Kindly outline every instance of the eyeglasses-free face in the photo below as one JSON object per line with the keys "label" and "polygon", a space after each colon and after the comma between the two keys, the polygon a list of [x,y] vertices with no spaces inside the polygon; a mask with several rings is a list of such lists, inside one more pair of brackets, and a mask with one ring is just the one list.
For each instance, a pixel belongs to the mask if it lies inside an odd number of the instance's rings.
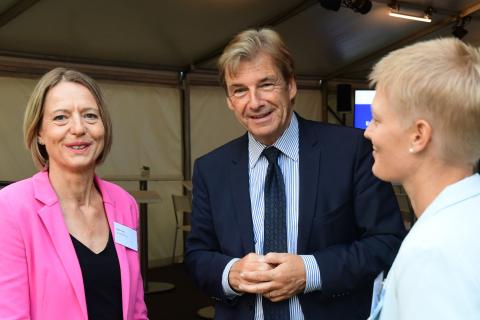
{"label": "eyeglasses-free face", "polygon": [[413,160],[415,157],[409,152],[411,136],[412,136],[411,128],[406,128],[401,120],[402,118],[397,114],[392,105],[398,102],[390,98],[386,91],[377,85],[377,90],[372,105],[372,120],[363,135],[372,142],[374,163],[372,169],[375,176],[385,181],[403,183],[411,173],[416,171],[416,164]]}
{"label": "eyeglasses-free face", "polygon": [[72,82],[62,81],[49,90],[45,98],[43,118],[38,137],[40,143],[45,145],[49,158],[49,170],[61,170],[75,172],[83,172],[87,170],[94,170],[96,162],[104,147],[105,130],[95,98],[87,88],[80,84]]}
{"label": "eyeglasses-free face", "polygon": [[278,139],[289,125],[293,108],[292,100],[295,96],[297,91],[296,84],[294,79],[287,80],[283,78],[280,71],[270,56],[264,53],[260,53],[253,59],[240,62],[234,75],[227,73],[225,77],[228,97],[227,102],[229,107],[234,113],[237,119],[254,137],[258,141],[266,145],[271,145]]}
{"label": "eyeglasses-free face", "polygon": [[230,88],[231,92],[229,92],[229,98],[237,102],[242,102],[246,103],[250,99],[252,94],[258,95],[258,98],[266,98],[276,90],[282,90],[286,85],[283,79],[270,78],[266,78],[261,81],[252,93],[247,87],[241,85]]}

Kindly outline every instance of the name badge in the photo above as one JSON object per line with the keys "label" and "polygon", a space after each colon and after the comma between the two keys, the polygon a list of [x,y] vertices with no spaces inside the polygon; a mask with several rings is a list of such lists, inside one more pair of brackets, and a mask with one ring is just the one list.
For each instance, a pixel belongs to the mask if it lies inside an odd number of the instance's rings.
{"label": "name badge", "polygon": [[371,313],[368,319],[366,320],[378,320],[383,306],[385,293],[385,288],[383,278],[383,270],[377,277],[374,282],[372,298]]}
{"label": "name badge", "polygon": [[376,308],[380,300],[381,294],[383,287],[383,280],[384,275],[383,271],[375,278],[373,286],[372,298],[371,309],[371,315]]}
{"label": "name badge", "polygon": [[137,231],[131,228],[116,222],[114,222],[114,238],[115,242],[133,250],[138,251],[137,232]]}

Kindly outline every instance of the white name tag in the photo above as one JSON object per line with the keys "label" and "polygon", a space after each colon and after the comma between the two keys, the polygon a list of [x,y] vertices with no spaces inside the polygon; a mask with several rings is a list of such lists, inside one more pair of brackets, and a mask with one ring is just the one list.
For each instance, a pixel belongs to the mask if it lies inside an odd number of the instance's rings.
{"label": "white name tag", "polygon": [[366,320],[375,320],[379,319],[380,314],[383,304],[384,300],[385,290],[383,279],[383,270],[376,278],[373,285],[372,303],[371,308],[371,312],[370,317]]}
{"label": "white name tag", "polygon": [[137,232],[137,231],[131,228],[116,222],[114,222],[114,238],[115,242],[133,250],[138,251]]}

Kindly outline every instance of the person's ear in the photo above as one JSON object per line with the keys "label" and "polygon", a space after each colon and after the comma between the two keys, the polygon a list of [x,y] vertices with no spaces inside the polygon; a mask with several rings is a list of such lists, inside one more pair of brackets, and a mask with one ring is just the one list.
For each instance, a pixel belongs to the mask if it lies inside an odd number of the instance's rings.
{"label": "person's ear", "polygon": [[297,93],[297,87],[295,79],[293,77],[289,80],[288,85],[289,96],[290,100],[294,99]]}
{"label": "person's ear", "polygon": [[38,144],[43,145],[44,145],[44,141],[42,137],[41,130],[37,133],[37,135],[36,140]]}
{"label": "person's ear", "polygon": [[420,119],[421,120],[416,120],[412,127],[410,146],[409,152],[413,153],[417,153],[425,150],[428,146],[432,138],[432,128],[430,124],[426,120]]}

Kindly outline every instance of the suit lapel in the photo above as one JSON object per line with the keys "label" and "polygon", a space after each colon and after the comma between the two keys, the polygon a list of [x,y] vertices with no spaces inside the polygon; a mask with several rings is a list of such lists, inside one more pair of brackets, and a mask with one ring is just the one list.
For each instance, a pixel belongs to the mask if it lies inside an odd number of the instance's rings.
{"label": "suit lapel", "polygon": [[83,314],[84,319],[88,319],[83,281],[81,270],[75,250],[65,223],[60,204],[56,195],[50,183],[47,170],[34,176],[33,182],[34,184],[34,197],[45,205],[39,209],[38,214],[44,225],[48,233],[61,262],[73,288]]}
{"label": "suit lapel", "polygon": [[244,250],[244,254],[252,252],[255,252],[254,244],[253,225],[251,209],[251,201],[249,191],[249,178],[248,155],[248,137],[246,133],[236,143],[232,145],[232,157],[230,175],[230,187],[234,205],[235,216],[236,216],[242,239],[242,243]]}
{"label": "suit lapel", "polygon": [[313,130],[308,123],[297,115],[299,122],[299,198],[299,226],[298,233],[297,254],[303,254],[306,252],[311,230],[312,220],[314,216],[316,204],[318,186],[319,182],[320,150],[320,146]]}
{"label": "suit lapel", "polygon": [[[128,261],[125,247],[115,241],[115,246],[120,268],[122,292],[122,300],[123,316],[125,320],[128,315],[129,300],[130,292],[130,274]],[[114,221],[123,225],[128,225],[123,220],[121,214],[117,214],[117,210],[116,205],[103,181],[96,177],[95,179],[96,183],[99,188],[102,195],[103,202],[109,225],[114,240],[115,240]]]}

